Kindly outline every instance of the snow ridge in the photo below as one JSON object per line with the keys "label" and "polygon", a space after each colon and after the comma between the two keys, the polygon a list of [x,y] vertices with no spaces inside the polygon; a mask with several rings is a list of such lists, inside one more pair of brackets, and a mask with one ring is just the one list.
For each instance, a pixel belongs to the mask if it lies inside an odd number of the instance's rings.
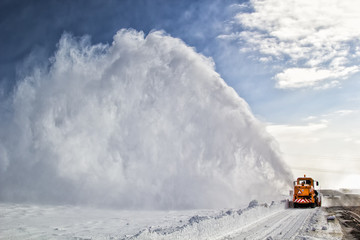
{"label": "snow ridge", "polygon": [[176,226],[165,227],[165,228],[152,226],[144,229],[132,236],[127,236],[121,239],[123,240],[131,240],[154,239],[220,239],[224,238],[233,232],[239,231],[243,227],[260,219],[277,212],[284,210],[284,202],[272,202],[270,205],[266,203],[262,204],[258,204],[257,200],[254,200],[249,203],[249,206],[243,209],[232,209],[224,210],[216,214],[204,216],[195,215],[189,218],[189,219],[186,223]]}

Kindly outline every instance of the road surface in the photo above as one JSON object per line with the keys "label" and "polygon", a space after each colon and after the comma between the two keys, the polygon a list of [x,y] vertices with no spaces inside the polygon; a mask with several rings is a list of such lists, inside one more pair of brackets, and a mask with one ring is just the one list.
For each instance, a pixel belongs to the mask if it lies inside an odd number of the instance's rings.
{"label": "road surface", "polygon": [[275,213],[241,228],[231,233],[222,240],[263,239],[328,239],[342,239],[342,234],[341,229],[337,222],[328,222],[326,219],[325,212],[319,208],[314,209],[308,208],[310,209],[288,209],[281,211]]}

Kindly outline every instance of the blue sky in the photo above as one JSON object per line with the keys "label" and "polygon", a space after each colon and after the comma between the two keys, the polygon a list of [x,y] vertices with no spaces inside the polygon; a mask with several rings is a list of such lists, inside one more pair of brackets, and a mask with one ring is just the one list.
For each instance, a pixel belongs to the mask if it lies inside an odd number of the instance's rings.
{"label": "blue sky", "polygon": [[296,176],[306,173],[317,177],[323,182],[325,187],[353,187],[360,188],[360,132],[359,91],[360,29],[360,5],[355,1],[290,1],[270,0],[237,1],[233,0],[197,1],[134,0],[110,1],[21,1],[5,0],[0,3],[0,70],[1,96],[6,97],[26,71],[36,65],[48,64],[48,58],[51,57],[62,34],[67,31],[75,36],[90,35],[93,43],[110,43],[114,35],[120,28],[133,28],[146,34],[154,30],[163,30],[170,35],[181,39],[188,45],[194,47],[196,51],[214,59],[216,70],[229,85],[234,88],[239,95],[247,101],[255,115],[268,126],[268,130],[278,141],[285,158]]}

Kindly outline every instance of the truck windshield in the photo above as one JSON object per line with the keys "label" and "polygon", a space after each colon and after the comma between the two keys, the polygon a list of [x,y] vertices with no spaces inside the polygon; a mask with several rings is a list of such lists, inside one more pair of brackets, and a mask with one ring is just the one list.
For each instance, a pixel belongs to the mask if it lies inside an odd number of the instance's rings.
{"label": "truck windshield", "polygon": [[300,185],[305,184],[311,185],[311,180],[299,180],[299,183]]}

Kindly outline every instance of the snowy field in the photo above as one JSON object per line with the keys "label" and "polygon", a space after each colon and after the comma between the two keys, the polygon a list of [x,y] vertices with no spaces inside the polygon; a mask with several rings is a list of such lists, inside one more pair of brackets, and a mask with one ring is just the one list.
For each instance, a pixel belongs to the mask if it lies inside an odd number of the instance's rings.
{"label": "snowy field", "polygon": [[249,206],[241,209],[213,210],[169,211],[138,211],[108,210],[69,206],[44,206],[17,204],[0,204],[0,239],[225,239],[331,239],[342,239],[341,226],[336,222],[326,222],[326,212],[319,208],[313,209],[285,209],[284,204],[280,202],[269,204],[259,204],[252,202]]}

